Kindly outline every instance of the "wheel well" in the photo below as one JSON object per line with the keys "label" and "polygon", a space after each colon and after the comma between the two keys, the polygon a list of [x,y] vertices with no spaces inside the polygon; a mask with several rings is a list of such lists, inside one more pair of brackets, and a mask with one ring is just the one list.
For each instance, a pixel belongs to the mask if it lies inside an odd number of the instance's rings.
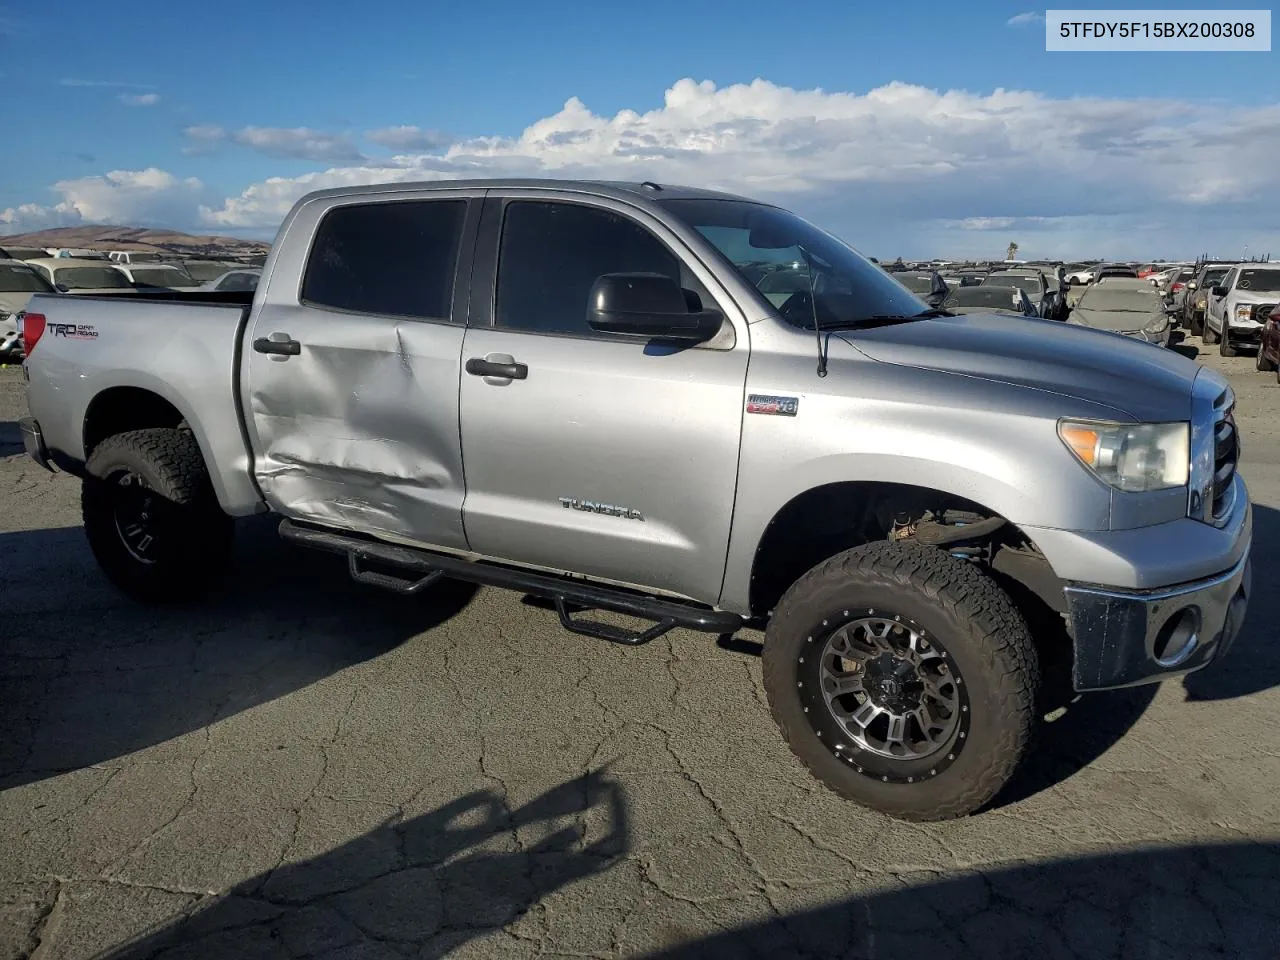
{"label": "wheel well", "polygon": [[106,438],[126,431],[162,427],[176,427],[184,422],[184,417],[171,403],[157,394],[143,388],[127,387],[115,387],[104,391],[95,397],[86,411],[83,436],[86,460],[94,448]]}
{"label": "wheel well", "polygon": [[841,551],[873,541],[914,537],[928,522],[935,533],[949,526],[949,518],[964,517],[967,523],[987,517],[989,533],[961,544],[935,546],[977,562],[1008,594],[1028,622],[1041,653],[1047,679],[1070,666],[1071,643],[1062,614],[1066,609],[1062,583],[1035,544],[1013,524],[979,503],[945,492],[907,484],[847,482],[827,485],[807,491],[787,503],[768,525],[757,549],[752,570],[750,602],[753,616],[767,617],[786,590],[806,571]]}

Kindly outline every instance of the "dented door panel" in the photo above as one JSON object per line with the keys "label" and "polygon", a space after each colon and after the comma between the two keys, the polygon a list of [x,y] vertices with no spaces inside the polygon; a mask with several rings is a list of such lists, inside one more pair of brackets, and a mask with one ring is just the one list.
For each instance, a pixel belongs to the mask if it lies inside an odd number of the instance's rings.
{"label": "dented door panel", "polygon": [[283,516],[380,535],[389,534],[439,546],[467,549],[460,516],[464,489],[458,426],[458,387],[463,328],[452,324],[335,313],[307,307],[266,306],[257,319],[255,337],[282,330],[301,343],[301,353],[284,361],[246,350],[250,423],[255,434],[256,476],[269,505]]}

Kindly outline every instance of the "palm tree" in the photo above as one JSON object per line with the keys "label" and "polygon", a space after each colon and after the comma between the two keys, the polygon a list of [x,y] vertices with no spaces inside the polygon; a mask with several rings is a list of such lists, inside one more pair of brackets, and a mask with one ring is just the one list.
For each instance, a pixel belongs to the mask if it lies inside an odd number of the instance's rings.
{"label": "palm tree", "polygon": [[1019,248],[1017,242],[1012,242],[1007,246],[1006,259],[1011,261],[1015,259],[1017,252]]}

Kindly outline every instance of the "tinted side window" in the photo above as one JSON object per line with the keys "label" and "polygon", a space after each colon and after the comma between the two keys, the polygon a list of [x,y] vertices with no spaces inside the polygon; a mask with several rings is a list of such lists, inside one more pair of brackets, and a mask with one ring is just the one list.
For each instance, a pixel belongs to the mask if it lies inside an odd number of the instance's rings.
{"label": "tinted side window", "polygon": [[586,324],[590,289],[600,275],[617,272],[658,272],[680,282],[682,273],[680,260],[646,229],[628,218],[604,209],[570,203],[515,201],[506,206],[498,269],[495,323],[499,326],[535,332],[600,336]]}
{"label": "tinted side window", "polygon": [[325,215],[318,228],[304,276],[301,299],[311,304],[362,313],[433,319],[450,318],[454,276],[467,200],[393,201],[336,207]]}

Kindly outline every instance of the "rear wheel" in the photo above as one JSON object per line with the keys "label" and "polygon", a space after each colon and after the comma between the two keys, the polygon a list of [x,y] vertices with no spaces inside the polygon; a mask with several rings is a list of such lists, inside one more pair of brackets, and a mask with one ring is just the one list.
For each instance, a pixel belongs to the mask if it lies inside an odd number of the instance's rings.
{"label": "rear wheel", "polygon": [[764,680],[772,712],[792,750],[819,780],[844,797],[905,820],[940,820],[967,815],[990,801],[1016,770],[1030,741],[1040,674],[1036,652],[1027,625],[1006,594],[972,564],[920,544],[876,542],[841,553],[805,574],[781,599],[768,625],[763,660]]}
{"label": "rear wheel", "polygon": [[167,602],[188,599],[205,592],[224,572],[229,562],[234,523],[219,507],[197,443],[189,432],[177,429],[146,429],[119,434],[102,441],[93,451],[87,463],[88,476],[82,486],[82,516],[92,552],[109,579],[127,594],[145,602]]}

